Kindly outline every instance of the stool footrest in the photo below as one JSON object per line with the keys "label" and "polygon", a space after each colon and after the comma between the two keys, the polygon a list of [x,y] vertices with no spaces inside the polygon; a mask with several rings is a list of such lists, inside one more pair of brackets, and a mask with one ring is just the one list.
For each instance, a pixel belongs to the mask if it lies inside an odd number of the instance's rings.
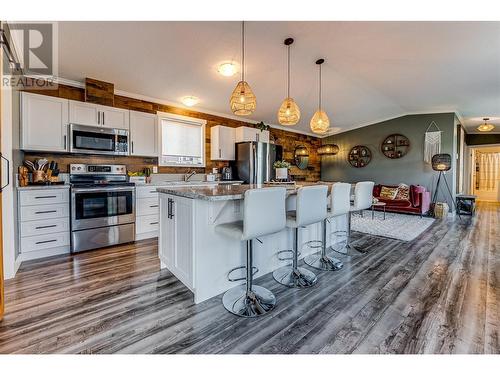
{"label": "stool footrest", "polygon": [[320,248],[324,245],[323,244],[321,240],[311,240],[304,243],[303,246],[308,246],[310,248]]}
{"label": "stool footrest", "polygon": [[[235,278],[231,278],[230,274],[235,271],[242,269],[246,269],[246,266],[240,266],[238,267],[233,268],[228,272],[227,277],[228,281],[233,282],[246,280],[246,277]],[[259,272],[259,269],[256,267],[252,267],[252,276]]]}
{"label": "stool footrest", "polygon": [[[278,260],[282,261],[286,261],[293,260],[293,250],[281,250],[281,251],[276,252]],[[280,257],[280,253],[281,255],[283,253],[291,253],[292,255],[291,257],[287,257],[287,258]],[[297,256],[300,257],[301,253],[299,251]]]}

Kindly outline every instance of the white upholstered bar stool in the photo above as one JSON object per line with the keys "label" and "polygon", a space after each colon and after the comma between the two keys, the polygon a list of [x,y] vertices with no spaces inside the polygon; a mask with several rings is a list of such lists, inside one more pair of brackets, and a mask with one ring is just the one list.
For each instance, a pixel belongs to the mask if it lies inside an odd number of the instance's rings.
{"label": "white upholstered bar stool", "polygon": [[[328,217],[323,220],[322,229],[322,235],[321,250],[319,253],[311,254],[304,258],[305,263],[314,268],[327,271],[335,271],[340,269],[343,267],[343,263],[338,259],[327,255],[327,237],[326,228],[328,219],[350,214],[350,198],[351,184],[345,183],[336,183],[332,185],[330,197],[330,208],[328,211]],[[335,231],[334,234],[342,232],[346,236],[346,231]]]}
{"label": "white upholstered bar stool", "polygon": [[367,251],[354,247],[351,243],[351,218],[353,213],[362,211],[371,208],[373,200],[373,194],[374,182],[370,181],[363,181],[355,184],[354,200],[353,204],[350,208],[350,212],[348,218],[348,229],[347,246],[347,250],[352,250],[356,251],[360,253],[364,253]]}
{"label": "white upholstered bar stool", "polygon": [[323,221],[327,216],[327,208],[326,204],[328,189],[326,185],[301,187],[297,191],[296,206],[296,210],[287,213],[286,227],[293,229],[294,234],[292,256],[292,265],[283,267],[278,269],[273,272],[273,276],[276,281],[285,286],[299,288],[311,287],[317,283],[317,278],[314,273],[304,268],[298,266],[298,244],[299,228],[305,226]]}
{"label": "white upholstered bar stool", "polygon": [[[259,237],[279,232],[286,227],[286,214],[285,205],[286,189],[279,187],[267,188],[247,190],[244,197],[244,204],[243,221],[220,224],[215,227],[215,231],[241,241],[246,241],[246,266],[237,267],[229,271],[228,276],[229,280],[234,281],[246,280],[245,284],[234,287],[225,293],[222,300],[224,307],[233,314],[244,317],[256,317],[264,314],[273,309],[276,303],[275,296],[266,288],[253,284],[253,276],[258,270],[253,265],[253,240]],[[230,273],[238,269],[246,269],[246,278],[230,279]]]}

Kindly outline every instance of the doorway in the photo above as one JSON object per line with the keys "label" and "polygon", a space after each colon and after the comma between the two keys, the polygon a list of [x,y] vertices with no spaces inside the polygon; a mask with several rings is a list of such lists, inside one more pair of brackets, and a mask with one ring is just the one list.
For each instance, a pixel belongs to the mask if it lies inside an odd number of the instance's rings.
{"label": "doorway", "polygon": [[472,167],[471,190],[477,197],[477,201],[496,202],[500,202],[500,145],[495,145],[493,146],[488,146],[474,147],[472,154]]}

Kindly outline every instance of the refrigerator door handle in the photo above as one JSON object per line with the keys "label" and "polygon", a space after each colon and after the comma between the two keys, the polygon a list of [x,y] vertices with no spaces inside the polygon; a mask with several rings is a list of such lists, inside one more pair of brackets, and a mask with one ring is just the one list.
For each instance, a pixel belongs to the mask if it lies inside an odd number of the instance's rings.
{"label": "refrigerator door handle", "polygon": [[257,151],[256,146],[255,144],[252,144],[252,158],[251,169],[252,179],[254,184],[258,183],[257,179],[258,173],[257,169],[258,169]]}

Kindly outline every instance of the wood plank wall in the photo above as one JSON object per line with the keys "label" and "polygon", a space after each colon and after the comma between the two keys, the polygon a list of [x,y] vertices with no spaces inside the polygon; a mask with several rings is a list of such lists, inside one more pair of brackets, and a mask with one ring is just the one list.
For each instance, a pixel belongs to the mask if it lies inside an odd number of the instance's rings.
{"label": "wood plank wall", "polygon": [[[220,168],[228,164],[226,162],[214,161],[210,160],[210,130],[212,126],[221,125],[232,127],[246,126],[255,127],[255,125],[246,122],[166,105],[118,95],[114,95],[114,107],[151,113],[159,111],[203,119],[207,121],[206,132],[206,168],[197,168],[200,173],[209,173],[215,167]],[[309,167],[305,170],[300,170],[294,166],[291,171],[291,175],[297,180],[308,181],[318,181],[321,175],[320,170],[321,166],[320,159],[316,152],[317,148],[321,145],[321,140],[318,138],[273,128],[270,131],[271,137],[278,144],[283,146],[285,160],[293,163],[293,153],[296,146],[305,145],[309,150],[310,156]],[[25,152],[25,158],[31,160],[42,157],[58,162],[61,172],[69,172],[68,165],[72,163],[106,163],[125,164],[130,171],[140,171],[145,167],[150,167],[157,164],[157,158],[101,156],[77,156],[66,154],[60,154]],[[81,101],[85,101],[85,89],[59,84],[57,90],[26,90],[34,93]],[[167,167],[159,167],[159,173],[184,173],[193,168]]]}

